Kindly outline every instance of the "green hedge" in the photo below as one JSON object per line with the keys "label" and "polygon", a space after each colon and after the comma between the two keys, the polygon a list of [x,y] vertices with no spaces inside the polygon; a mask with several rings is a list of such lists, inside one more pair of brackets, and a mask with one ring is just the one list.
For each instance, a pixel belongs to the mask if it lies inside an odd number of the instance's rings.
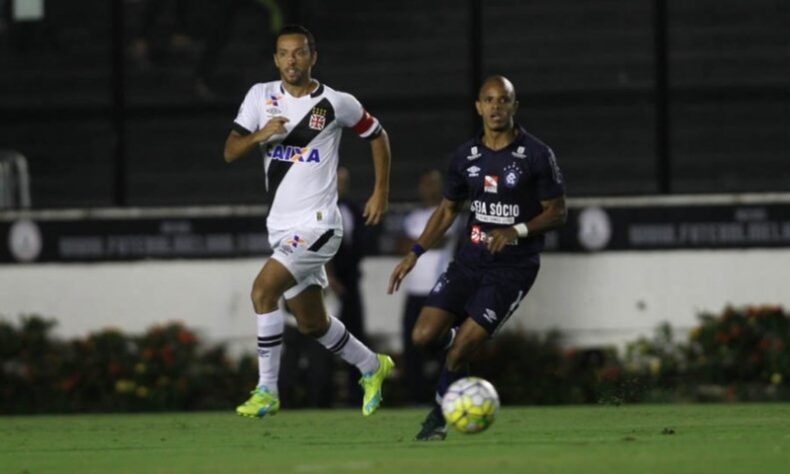
{"label": "green hedge", "polygon": [[[481,350],[472,361],[472,373],[490,379],[497,387],[504,404],[622,403],[627,402],[761,400],[790,400],[790,316],[778,307],[726,308],[721,315],[701,314],[699,325],[682,341],[678,341],[668,325],[659,326],[653,338],[641,338],[629,344],[623,356],[611,348],[577,350],[564,347],[561,334],[503,333]],[[143,335],[129,335],[110,328],[69,342],[51,336],[55,322],[37,317],[24,317],[15,325],[0,319],[0,412],[10,413],[137,411],[228,409],[244,399],[257,378],[257,362],[253,355],[231,360],[222,345],[207,345],[180,322],[151,327]],[[393,407],[403,402],[404,391],[393,385],[388,391],[387,404]],[[282,400],[285,406],[302,406],[301,400]]]}
{"label": "green hedge", "polygon": [[24,317],[17,328],[0,320],[0,409],[5,413],[186,410],[227,408],[231,400],[243,400],[257,373],[257,362],[248,356],[236,361],[230,359],[222,346],[203,347],[193,332],[179,323],[152,327],[141,336],[127,335],[109,328],[82,339],[63,341],[50,336],[54,322],[37,317]]}
{"label": "green hedge", "polygon": [[720,314],[704,313],[699,316],[699,325],[692,329],[684,341],[676,341],[670,327],[666,325],[659,327],[652,339],[640,339],[629,345],[623,360],[626,375],[644,380],[652,390],[644,394],[644,399],[670,399],[726,401],[745,400],[763,401],[790,400],[788,385],[790,377],[790,315],[778,306],[728,307]]}
{"label": "green hedge", "polygon": [[471,371],[494,382],[504,403],[531,404],[655,402],[698,401],[790,401],[790,315],[777,306],[728,308],[720,314],[705,313],[699,316],[699,323],[683,341],[679,341],[668,324],[659,325],[652,338],[641,338],[628,344],[621,356],[612,347],[581,350],[563,349],[562,335],[557,332],[541,335],[526,333],[507,333],[499,336],[476,356]]}

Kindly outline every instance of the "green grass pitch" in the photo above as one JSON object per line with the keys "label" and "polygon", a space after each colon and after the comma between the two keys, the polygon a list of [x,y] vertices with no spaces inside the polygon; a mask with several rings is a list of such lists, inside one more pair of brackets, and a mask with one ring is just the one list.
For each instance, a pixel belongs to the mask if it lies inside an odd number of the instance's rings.
{"label": "green grass pitch", "polygon": [[106,415],[0,417],[0,473],[105,473],[109,472],[270,473],[482,473],[486,474],[555,472],[606,473],[769,473],[790,472],[790,404],[731,404],[723,405],[661,405],[541,407],[503,407],[491,429],[476,436],[452,432],[445,442],[420,443],[412,441],[425,410],[385,409],[366,419],[357,410],[281,411],[278,415],[262,420],[241,418],[230,412]]}

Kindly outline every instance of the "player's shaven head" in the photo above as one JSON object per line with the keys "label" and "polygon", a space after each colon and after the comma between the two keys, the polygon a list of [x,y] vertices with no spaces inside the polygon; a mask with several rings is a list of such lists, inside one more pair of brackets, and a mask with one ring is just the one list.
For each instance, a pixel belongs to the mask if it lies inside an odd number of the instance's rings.
{"label": "player's shaven head", "polygon": [[278,39],[282,36],[296,34],[303,35],[307,40],[309,49],[311,54],[316,52],[316,43],[315,38],[309,30],[303,26],[296,24],[289,24],[282,27],[278,33],[275,39],[275,49],[276,51]]}
{"label": "player's shaven head", "polygon": [[505,77],[500,75],[493,75],[495,76],[490,76],[484,80],[480,88],[478,97],[482,96],[483,91],[492,85],[498,85],[502,87],[515,102],[516,96],[515,89],[511,81]]}

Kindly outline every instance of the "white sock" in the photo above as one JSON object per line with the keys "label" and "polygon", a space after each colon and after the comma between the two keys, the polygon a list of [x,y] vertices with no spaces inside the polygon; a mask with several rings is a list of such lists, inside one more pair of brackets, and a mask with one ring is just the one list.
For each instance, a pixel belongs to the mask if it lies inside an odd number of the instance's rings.
{"label": "white sock", "polygon": [[283,345],[284,320],[282,312],[278,309],[271,312],[257,315],[257,347],[259,367],[259,379],[258,386],[265,385],[273,394],[278,395],[278,376]]}
{"label": "white sock", "polygon": [[368,374],[378,369],[379,364],[375,353],[366,346],[347,330],[342,322],[333,316],[329,316],[330,324],[328,331],[317,340],[328,349],[335,354],[339,355],[342,359],[358,368],[362,374]]}

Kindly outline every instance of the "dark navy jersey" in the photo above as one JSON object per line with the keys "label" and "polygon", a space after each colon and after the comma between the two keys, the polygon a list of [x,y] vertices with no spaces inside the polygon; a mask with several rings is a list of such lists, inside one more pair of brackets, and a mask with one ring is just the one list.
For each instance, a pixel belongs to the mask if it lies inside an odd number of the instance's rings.
{"label": "dark navy jersey", "polygon": [[516,265],[542,250],[544,245],[544,234],[532,235],[507,245],[501,252],[491,255],[486,248],[487,235],[493,229],[512,226],[518,223],[526,223],[543,211],[540,202],[565,195],[565,183],[553,152],[550,148],[519,126],[517,138],[508,146],[498,151],[491,150],[481,143],[482,133],[460,147],[454,153],[445,181],[444,196],[451,201],[469,200],[471,211],[467,226],[467,240],[458,252],[458,259],[492,265]]}

